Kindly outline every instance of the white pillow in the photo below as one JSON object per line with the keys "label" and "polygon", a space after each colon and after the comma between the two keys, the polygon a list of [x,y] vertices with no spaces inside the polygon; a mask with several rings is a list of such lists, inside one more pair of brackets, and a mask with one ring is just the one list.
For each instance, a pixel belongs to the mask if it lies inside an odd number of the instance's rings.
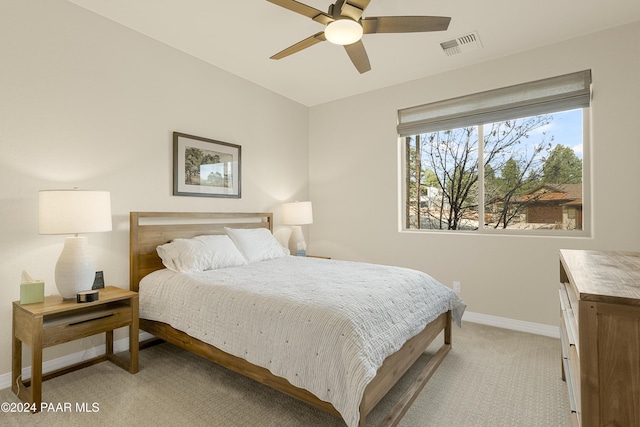
{"label": "white pillow", "polygon": [[228,236],[224,235],[204,235],[188,239],[175,239],[171,242],[157,247],[156,250],[164,265],[169,269],[176,272],[195,272],[244,265],[248,263]]}
{"label": "white pillow", "polygon": [[246,229],[235,229],[225,227],[226,232],[249,263],[272,259],[280,258],[289,255],[290,251],[281,245],[268,229],[264,228]]}

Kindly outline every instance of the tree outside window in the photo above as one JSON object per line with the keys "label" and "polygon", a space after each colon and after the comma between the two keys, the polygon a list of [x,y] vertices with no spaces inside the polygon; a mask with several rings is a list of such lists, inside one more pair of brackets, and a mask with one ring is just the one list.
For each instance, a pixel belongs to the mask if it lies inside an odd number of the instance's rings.
{"label": "tree outside window", "polygon": [[582,190],[583,168],[581,155],[582,139],[582,108],[558,113],[547,114],[410,136],[406,137],[406,198],[405,220],[407,229],[436,229],[457,230],[500,229],[536,230],[542,229],[582,230]]}

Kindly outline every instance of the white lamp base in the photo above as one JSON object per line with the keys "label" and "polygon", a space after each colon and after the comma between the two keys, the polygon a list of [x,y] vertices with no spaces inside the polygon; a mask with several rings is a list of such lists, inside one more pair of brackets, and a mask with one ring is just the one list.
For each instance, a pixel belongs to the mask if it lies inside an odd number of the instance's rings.
{"label": "white lamp base", "polygon": [[88,242],[86,237],[82,236],[66,237],[63,250],[56,265],[55,272],[55,280],[58,291],[65,300],[71,299],[75,300],[77,293],[91,289],[95,278],[95,265],[88,251]]}
{"label": "white lamp base", "polygon": [[291,233],[289,240],[289,248],[291,255],[297,255],[299,251],[303,251],[306,256],[306,244],[302,230],[300,226],[292,226]]}

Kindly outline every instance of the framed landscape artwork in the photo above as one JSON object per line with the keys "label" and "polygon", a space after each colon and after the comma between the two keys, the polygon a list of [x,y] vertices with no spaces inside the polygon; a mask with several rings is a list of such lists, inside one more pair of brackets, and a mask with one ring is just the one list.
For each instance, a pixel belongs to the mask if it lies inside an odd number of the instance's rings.
{"label": "framed landscape artwork", "polygon": [[173,132],[173,171],[174,179],[173,194],[181,196],[191,196],[241,198],[241,146],[177,132]]}

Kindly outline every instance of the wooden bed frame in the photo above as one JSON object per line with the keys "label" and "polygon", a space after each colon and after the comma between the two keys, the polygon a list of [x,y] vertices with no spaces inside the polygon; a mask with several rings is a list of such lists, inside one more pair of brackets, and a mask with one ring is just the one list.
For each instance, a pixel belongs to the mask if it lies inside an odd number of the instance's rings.
{"label": "wooden bed frame", "polygon": [[[273,213],[210,213],[188,212],[130,212],[130,289],[138,292],[140,280],[148,274],[164,267],[156,252],[156,247],[177,238],[187,238],[207,234],[224,234],[224,227],[243,228],[266,228],[273,232]],[[396,426],[450,350],[452,317],[450,310],[428,324],[423,331],[405,343],[403,347],[386,359],[374,378],[367,386],[360,404],[360,427],[365,426],[366,416],[406,372],[433,341],[444,331],[444,342],[436,353],[427,363],[416,379],[384,419],[382,426]],[[140,328],[162,339],[243,375],[337,416],[342,417],[332,404],[321,400],[308,391],[292,385],[286,379],[273,375],[269,370],[252,364],[173,328],[165,323],[140,318]]]}

